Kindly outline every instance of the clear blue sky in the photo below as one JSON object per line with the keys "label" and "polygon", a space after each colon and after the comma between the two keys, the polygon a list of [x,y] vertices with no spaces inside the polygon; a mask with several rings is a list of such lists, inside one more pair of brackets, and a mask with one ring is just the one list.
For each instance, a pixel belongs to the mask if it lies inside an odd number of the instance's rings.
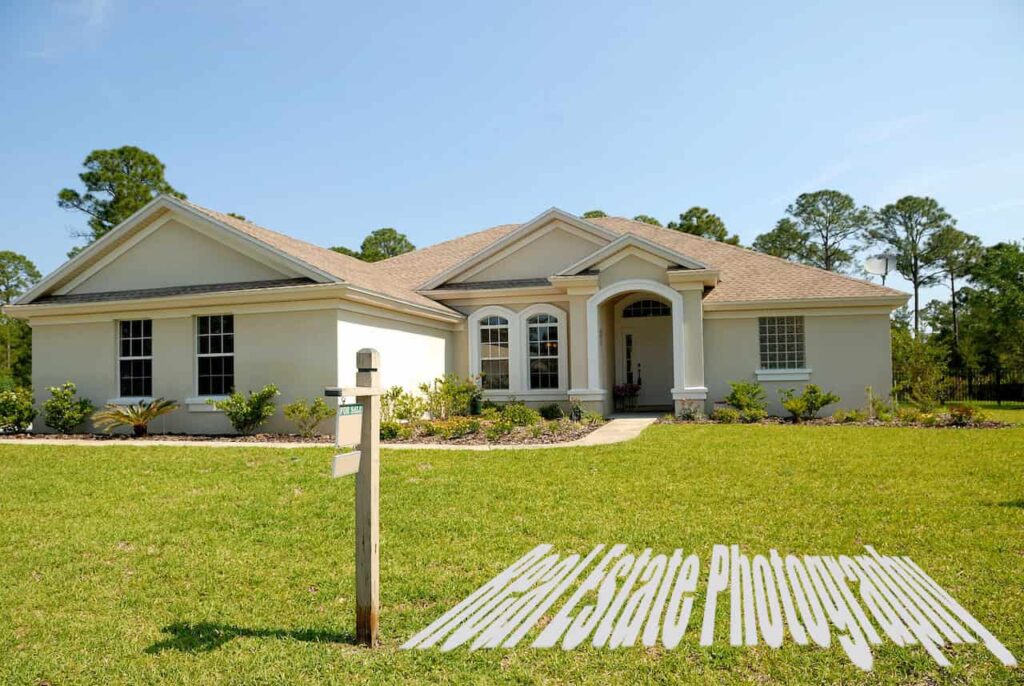
{"label": "clear blue sky", "polygon": [[154,152],[166,163],[168,181],[202,205],[243,214],[258,223],[324,245],[357,245],[369,229],[394,225],[420,246],[499,223],[522,221],[553,205],[578,213],[593,208],[628,216],[645,212],[666,221],[693,204],[709,207],[748,243],[773,225],[796,194],[832,186],[876,207],[907,194],[932,195],[986,243],[1024,237],[1024,5],[1018,0],[963,2],[746,3],[621,2],[413,3],[27,1],[0,4],[0,248],[24,252],[46,272],[55,268],[75,241],[68,233],[85,225],[83,217],[56,208],[55,195],[62,186],[77,187],[81,161],[91,149],[133,144]]}

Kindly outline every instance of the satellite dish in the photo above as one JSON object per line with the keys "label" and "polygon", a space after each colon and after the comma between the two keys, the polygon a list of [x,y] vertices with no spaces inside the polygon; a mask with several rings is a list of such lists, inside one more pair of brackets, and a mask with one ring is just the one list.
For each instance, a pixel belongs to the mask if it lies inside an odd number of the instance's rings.
{"label": "satellite dish", "polygon": [[897,257],[893,254],[884,254],[867,258],[864,263],[865,270],[870,274],[881,277],[884,286],[886,276],[896,268]]}

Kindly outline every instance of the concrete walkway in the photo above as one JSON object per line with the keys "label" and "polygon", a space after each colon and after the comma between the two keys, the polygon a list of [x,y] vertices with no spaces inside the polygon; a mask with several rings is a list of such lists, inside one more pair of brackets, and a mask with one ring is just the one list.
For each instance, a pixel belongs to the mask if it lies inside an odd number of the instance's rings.
{"label": "concrete walkway", "polygon": [[[462,445],[440,444],[390,444],[382,443],[381,448],[388,450],[453,450],[476,451],[561,448],[615,444],[636,438],[648,426],[656,421],[657,417],[628,415],[615,418],[580,439],[558,443],[540,444],[478,444]],[[0,438],[0,445],[67,445],[97,447],[186,447],[294,449],[307,448],[334,448],[333,444],[302,442],[249,442],[208,440],[88,439],[34,438],[30,439]]]}

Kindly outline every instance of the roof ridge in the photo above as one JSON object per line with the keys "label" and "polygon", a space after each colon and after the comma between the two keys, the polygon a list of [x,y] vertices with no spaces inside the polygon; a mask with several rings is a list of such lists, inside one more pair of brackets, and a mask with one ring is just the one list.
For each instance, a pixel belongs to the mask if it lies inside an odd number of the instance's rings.
{"label": "roof ridge", "polygon": [[741,245],[736,245],[685,232],[679,231],[662,226],[657,226],[625,217],[610,216],[609,218],[623,221],[652,229],[660,229],[668,231],[674,231],[688,238],[704,241],[731,249],[738,250],[760,257],[778,261],[784,264],[812,271],[817,274],[824,274],[842,278],[858,283],[863,284],[890,291],[894,294],[905,295],[901,291],[860,278],[840,272],[831,271],[813,265],[809,265],[755,250]]}

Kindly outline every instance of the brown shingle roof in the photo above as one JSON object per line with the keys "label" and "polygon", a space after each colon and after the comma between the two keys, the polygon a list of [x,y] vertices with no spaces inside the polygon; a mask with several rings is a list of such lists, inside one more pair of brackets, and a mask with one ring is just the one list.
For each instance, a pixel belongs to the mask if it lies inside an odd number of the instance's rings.
{"label": "brown shingle roof", "polygon": [[[605,217],[587,220],[617,234],[632,233],[699,261],[720,272],[720,283],[705,297],[705,303],[749,302],[821,298],[905,296],[902,292],[863,280],[774,257],[748,249],[619,217]],[[501,225],[384,261],[374,266],[410,289],[415,289],[434,276],[468,258],[516,229],[520,225]]]}
{"label": "brown shingle roof", "polygon": [[378,269],[376,265],[258,226],[252,223],[187,201],[180,201],[206,215],[324,272],[354,286],[452,315],[453,310],[416,292],[393,278],[384,270]]}

